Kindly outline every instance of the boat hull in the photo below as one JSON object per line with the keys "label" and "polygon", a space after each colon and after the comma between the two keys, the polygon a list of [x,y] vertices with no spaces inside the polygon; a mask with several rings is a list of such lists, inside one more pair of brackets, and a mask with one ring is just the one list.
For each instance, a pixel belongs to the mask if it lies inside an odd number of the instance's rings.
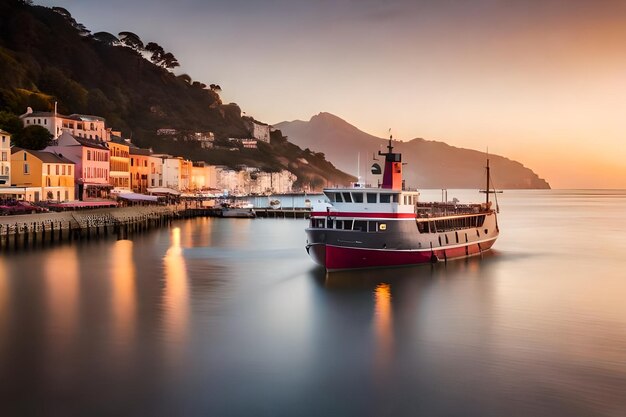
{"label": "boat hull", "polygon": [[405,266],[444,261],[480,255],[491,248],[497,238],[453,247],[438,248],[431,250],[404,250],[360,248],[340,246],[319,243],[307,245],[307,251],[313,260],[330,271],[337,270],[384,267]]}
{"label": "boat hull", "polygon": [[223,208],[221,211],[221,217],[228,218],[255,218],[256,215],[253,209],[245,208]]}

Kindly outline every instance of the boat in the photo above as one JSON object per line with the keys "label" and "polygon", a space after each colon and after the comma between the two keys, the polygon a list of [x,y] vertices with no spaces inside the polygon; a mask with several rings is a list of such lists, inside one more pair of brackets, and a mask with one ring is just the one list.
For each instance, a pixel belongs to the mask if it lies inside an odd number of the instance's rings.
{"label": "boat", "polygon": [[226,218],[255,218],[256,214],[251,203],[235,202],[222,202],[220,205],[220,216]]}
{"label": "boat", "polygon": [[[485,203],[461,204],[457,201],[419,202],[419,191],[406,188],[402,176],[402,158],[400,153],[393,152],[392,140],[390,136],[387,152],[378,152],[385,160],[382,182],[378,187],[364,186],[358,183],[346,188],[330,188],[322,190],[328,201],[314,204],[311,210],[310,222],[306,230],[307,239],[306,250],[314,261],[329,271],[364,268],[389,267],[433,263],[483,254],[490,249],[498,237],[497,204],[495,209],[489,198],[490,182],[489,159],[487,159],[487,182]],[[374,164],[371,171],[380,173],[380,165]]]}
{"label": "boat", "polygon": [[277,210],[281,208],[281,201],[278,199],[274,199],[268,198],[269,200],[269,205],[271,209],[273,209]]}

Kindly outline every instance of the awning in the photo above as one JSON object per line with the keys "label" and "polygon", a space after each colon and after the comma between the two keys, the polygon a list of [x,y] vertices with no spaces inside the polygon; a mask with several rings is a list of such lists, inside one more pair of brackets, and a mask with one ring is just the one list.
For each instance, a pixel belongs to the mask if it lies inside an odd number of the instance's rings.
{"label": "awning", "polygon": [[130,201],[153,202],[158,202],[158,197],[135,193],[122,193],[124,194],[120,194],[116,197],[119,199],[122,199]]}
{"label": "awning", "polygon": [[180,195],[180,192],[176,190],[170,188],[162,187],[150,187],[146,189],[149,194],[161,194]]}

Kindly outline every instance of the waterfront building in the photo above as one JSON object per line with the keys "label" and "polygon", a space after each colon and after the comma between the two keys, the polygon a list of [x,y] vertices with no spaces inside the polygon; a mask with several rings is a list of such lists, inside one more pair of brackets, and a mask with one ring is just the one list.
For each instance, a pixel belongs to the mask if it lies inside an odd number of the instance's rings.
{"label": "waterfront building", "polygon": [[149,177],[151,170],[150,162],[152,161],[150,157],[152,153],[149,149],[144,149],[131,145],[129,149],[130,157],[130,173],[131,189],[136,193],[146,193],[149,186],[154,186],[150,184]]}
{"label": "waterfront building", "polygon": [[67,116],[54,112],[33,111],[32,107],[28,107],[26,113],[20,116],[24,126],[37,125],[44,127],[52,134],[54,139],[60,137],[63,131],[66,130],[76,137],[90,139],[98,141],[109,141],[111,137],[111,129],[107,128],[105,119],[98,116],[75,114]]}
{"label": "waterfront building", "polygon": [[161,158],[151,154],[148,158],[149,171],[148,176],[148,181],[149,187],[163,187],[163,162]]}
{"label": "waterfront building", "polygon": [[193,163],[191,184],[190,189],[196,191],[203,191],[217,188],[217,171],[215,166],[209,165],[202,161]]}
{"label": "waterfront building", "polygon": [[130,178],[130,153],[129,155],[130,144],[119,136],[113,136],[106,144],[110,151],[110,158],[109,181],[112,186],[119,191],[124,190],[130,190],[131,185]]}
{"label": "waterfront building", "polygon": [[152,156],[161,159],[161,182],[160,186],[174,190],[179,191],[181,182],[181,158],[165,154],[158,154]]}
{"label": "waterfront building", "polygon": [[293,192],[293,185],[297,178],[294,174],[286,170],[283,170],[279,172],[264,172],[257,169],[247,170],[247,178],[245,182],[245,192],[251,194],[281,194]]}
{"label": "waterfront building", "polygon": [[98,198],[108,198],[112,187],[109,182],[110,157],[110,151],[103,143],[95,140],[78,137],[74,137],[70,132],[66,130],[59,137],[56,143],[52,146],[47,147],[45,151],[51,152],[61,155],[75,163],[74,175],[75,189],[74,198],[80,200],[86,200]]}
{"label": "waterfront building", "polygon": [[183,158],[179,158],[180,166],[180,177],[179,190],[183,191],[191,189],[191,181],[193,164],[192,161]]}
{"label": "waterfront building", "polygon": [[7,187],[11,185],[11,161],[10,157],[11,137],[10,133],[0,129],[0,187]]}
{"label": "waterfront building", "polygon": [[235,170],[227,167],[221,166],[216,167],[217,177],[217,188],[228,192],[234,194],[245,194],[245,178],[246,174],[245,171],[239,170]]}
{"label": "waterfront building", "polygon": [[29,201],[51,200],[62,201],[74,200],[74,176],[75,166],[74,162],[60,155],[50,152],[28,150],[12,147],[11,164],[12,184],[16,187],[24,187],[24,198]]}

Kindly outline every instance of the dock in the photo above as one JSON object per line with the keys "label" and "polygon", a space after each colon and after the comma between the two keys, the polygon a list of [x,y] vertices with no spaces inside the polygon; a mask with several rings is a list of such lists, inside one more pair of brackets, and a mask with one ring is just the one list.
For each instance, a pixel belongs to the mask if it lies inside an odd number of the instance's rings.
{"label": "dock", "polygon": [[[75,242],[110,237],[120,240],[155,228],[169,227],[174,220],[201,217],[220,217],[220,208],[185,208],[178,206],[132,206],[134,207],[112,208],[5,216],[0,217],[0,252],[28,250],[47,247],[61,243]],[[253,210],[258,218],[287,219],[304,219],[309,217],[310,209],[301,208],[278,209],[258,208]]]}

